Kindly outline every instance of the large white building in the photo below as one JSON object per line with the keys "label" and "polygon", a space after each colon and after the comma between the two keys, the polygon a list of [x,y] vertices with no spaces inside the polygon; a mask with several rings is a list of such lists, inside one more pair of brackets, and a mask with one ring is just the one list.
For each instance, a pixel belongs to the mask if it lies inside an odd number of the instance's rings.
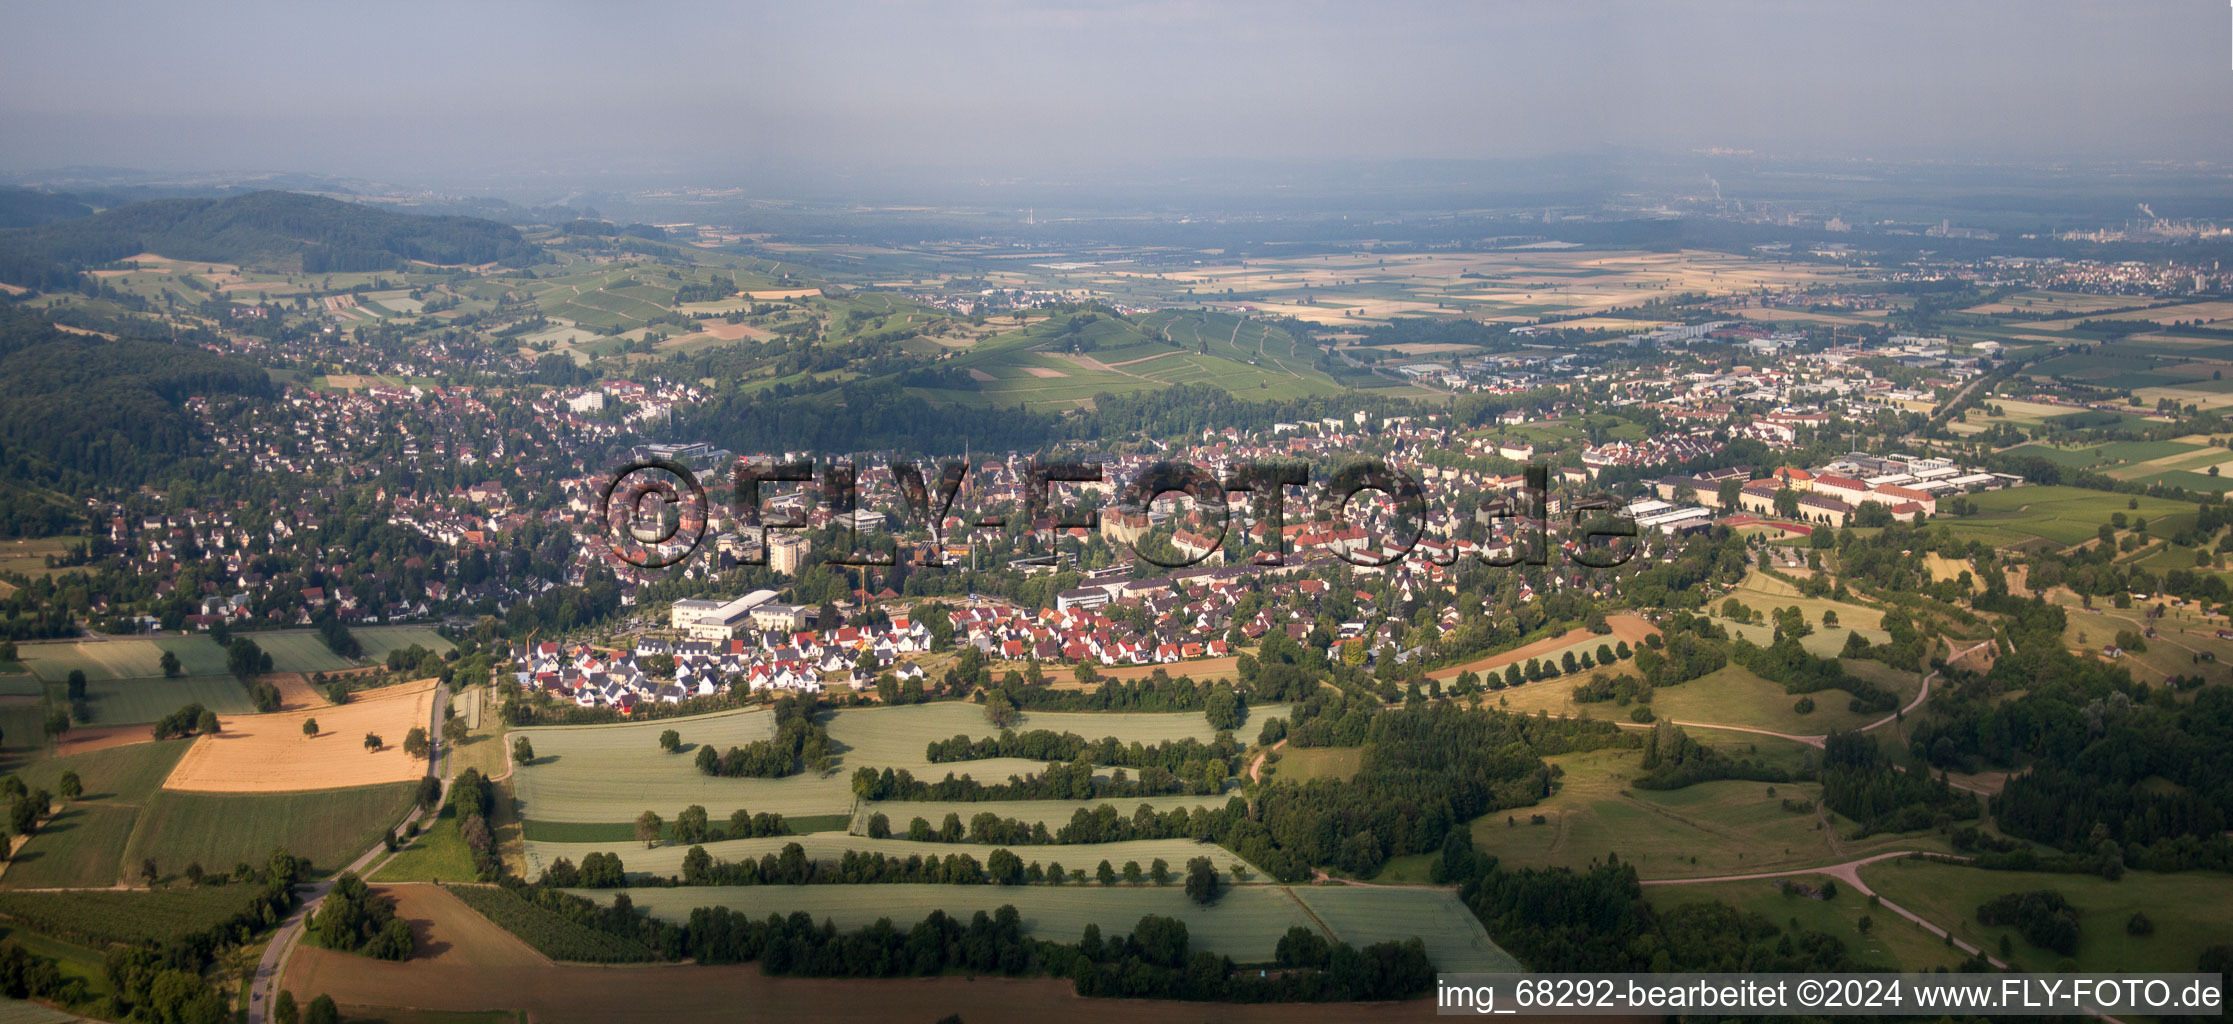
{"label": "large white building", "polygon": [[729,640],[750,624],[753,610],[774,600],[777,594],[771,590],[758,590],[728,602],[699,599],[685,599],[674,602],[670,612],[672,628],[685,631],[693,640]]}

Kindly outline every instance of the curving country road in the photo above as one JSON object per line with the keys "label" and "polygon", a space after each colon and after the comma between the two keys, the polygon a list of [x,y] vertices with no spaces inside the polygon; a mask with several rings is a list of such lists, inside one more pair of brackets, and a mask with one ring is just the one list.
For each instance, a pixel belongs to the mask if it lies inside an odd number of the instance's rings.
{"label": "curving country road", "polygon": [[[303,897],[301,904],[281,922],[266,946],[250,984],[250,1001],[246,1011],[246,1024],[268,1024],[268,1010],[276,996],[286,959],[301,936],[306,921],[333,886],[332,879],[297,886]],[[438,684],[432,704],[433,720],[429,726],[429,739],[434,749],[432,769],[441,781],[441,795],[436,804],[437,809],[447,800],[452,783],[449,773],[449,745],[440,735],[441,709],[449,704],[447,684]],[[376,861],[387,855],[386,844],[382,842],[363,853],[342,870],[361,875]],[[416,822],[428,812],[415,804],[398,827]]]}
{"label": "curving country road", "polygon": [[[1696,878],[1641,880],[1643,886],[1666,886],[1759,880],[1802,875],[1829,875],[1845,883],[1863,895],[1876,897],[1880,905],[1913,922],[1933,934],[1945,938],[1951,938],[1954,945],[1966,952],[1983,956],[1993,967],[2008,970],[2008,964],[1964,940],[1951,937],[1947,930],[1883,897],[1872,889],[1861,879],[1858,869],[1877,862],[1910,856],[1910,851],[1896,851],[1876,855],[1836,865],[1756,873]],[[1962,857],[1947,857],[1953,860],[1968,860]]]}

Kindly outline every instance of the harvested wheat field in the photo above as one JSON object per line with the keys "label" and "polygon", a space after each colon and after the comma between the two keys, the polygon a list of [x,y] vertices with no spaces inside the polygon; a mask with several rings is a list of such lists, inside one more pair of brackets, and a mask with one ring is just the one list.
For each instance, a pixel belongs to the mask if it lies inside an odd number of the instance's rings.
{"label": "harvested wheat field", "polygon": [[330,702],[311,685],[303,673],[276,673],[256,677],[260,681],[271,682],[281,695],[280,712],[312,710],[331,706]]}
{"label": "harvested wheat field", "polygon": [[[166,789],[209,792],[262,793],[350,787],[415,780],[425,774],[424,763],[404,753],[401,743],[411,727],[431,727],[434,680],[428,679],[365,692],[346,705],[304,711],[220,717],[220,732],[198,738],[163,784]],[[362,741],[368,731],[385,740],[379,751],[367,750]],[[303,724],[314,718],[320,729],[315,737],[304,736]]]}

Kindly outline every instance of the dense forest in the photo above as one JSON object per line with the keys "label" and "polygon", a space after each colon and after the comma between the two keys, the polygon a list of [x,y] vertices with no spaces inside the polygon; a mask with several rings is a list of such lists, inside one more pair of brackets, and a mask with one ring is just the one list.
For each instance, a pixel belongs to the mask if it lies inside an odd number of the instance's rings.
{"label": "dense forest", "polygon": [[261,368],[190,346],[126,336],[113,339],[65,332],[26,310],[0,308],[0,449],[7,457],[0,471],[11,484],[75,492],[90,484],[131,487],[155,478],[198,453],[192,420],[181,409],[187,398],[272,398],[277,390]]}

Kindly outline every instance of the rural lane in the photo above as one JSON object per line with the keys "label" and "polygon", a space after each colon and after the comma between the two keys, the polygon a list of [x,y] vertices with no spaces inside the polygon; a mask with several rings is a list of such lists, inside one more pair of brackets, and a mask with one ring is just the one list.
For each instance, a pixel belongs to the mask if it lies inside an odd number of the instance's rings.
{"label": "rural lane", "polygon": [[1845,883],[1864,896],[1876,896],[1882,906],[1913,922],[1931,933],[1951,940],[1955,946],[1969,953],[1983,956],[1995,968],[2008,969],[2008,964],[1961,939],[1951,937],[1947,930],[1933,923],[1876,893],[1860,878],[1859,868],[1873,863],[1910,856],[1910,851],[1893,851],[1831,866],[1756,873],[1695,878],[1643,880],[1640,884],[1646,886],[1665,886],[1761,880],[1792,876],[1818,874],[1829,875]]}
{"label": "rural lane", "polygon": [[[268,1024],[269,1008],[276,996],[286,959],[301,936],[307,920],[334,885],[329,879],[308,884],[302,902],[279,926],[266,946],[250,985],[250,1000],[245,1019],[247,1024]],[[440,710],[449,704],[447,684],[437,684],[432,703],[434,720],[429,723],[429,740],[436,752],[433,769],[441,782],[441,795],[436,804],[437,809],[447,800],[452,782],[448,770],[450,758],[449,744],[440,736]],[[388,852],[384,841],[357,857],[342,871],[362,874],[372,863]],[[418,821],[427,813],[424,807],[414,805],[400,825],[407,826]]]}

